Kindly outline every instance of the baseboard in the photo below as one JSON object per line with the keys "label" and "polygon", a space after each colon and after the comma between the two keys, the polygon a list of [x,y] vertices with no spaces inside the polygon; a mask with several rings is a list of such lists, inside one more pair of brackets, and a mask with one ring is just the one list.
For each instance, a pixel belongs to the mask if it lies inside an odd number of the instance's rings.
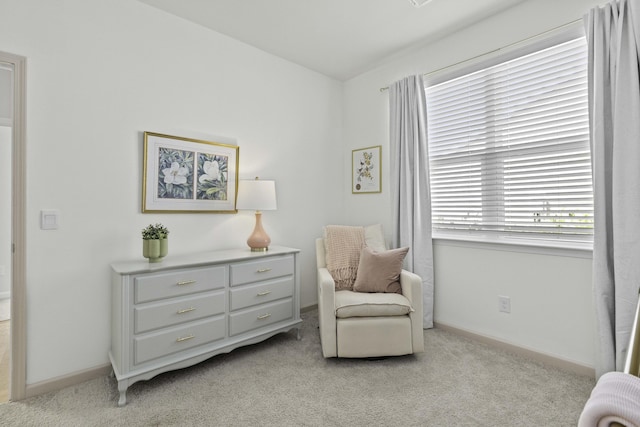
{"label": "baseboard", "polygon": [[319,307],[318,306],[317,304],[314,304],[309,306],[303,307],[300,310],[300,312],[303,313],[315,310]]}
{"label": "baseboard", "polygon": [[[580,375],[585,376],[595,377],[595,368],[588,366],[522,347],[474,332],[438,322],[434,322],[434,327],[476,340],[484,343],[531,359],[561,369]],[[80,371],[32,384],[26,385],[26,398],[33,397],[55,391],[97,378],[111,374],[111,364],[106,364],[101,366]],[[301,308],[301,312],[308,312],[317,309],[317,304]]]}
{"label": "baseboard", "polygon": [[592,367],[544,353],[502,341],[498,339],[460,328],[438,322],[434,322],[434,327],[440,329],[454,333],[504,350],[533,360],[554,367],[583,376],[587,376],[595,378],[595,369]]}
{"label": "baseboard", "polygon": [[[439,322],[434,322],[434,327],[454,333],[510,352],[533,360],[554,367],[583,376],[595,378],[595,370],[593,366],[584,365],[574,361],[564,359],[534,350],[523,347],[471,331]],[[314,304],[300,309],[302,313],[318,309],[318,305]]]}
{"label": "baseboard", "polygon": [[109,364],[108,364],[80,371],[32,384],[27,384],[26,389],[26,398],[34,397],[75,385],[104,376],[109,375],[111,371],[111,365]]}

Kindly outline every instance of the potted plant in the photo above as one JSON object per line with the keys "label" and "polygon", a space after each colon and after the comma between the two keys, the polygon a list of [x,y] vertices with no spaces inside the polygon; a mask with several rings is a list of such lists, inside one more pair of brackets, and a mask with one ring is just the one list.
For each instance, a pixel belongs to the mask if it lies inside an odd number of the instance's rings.
{"label": "potted plant", "polygon": [[168,252],[168,238],[169,230],[163,225],[159,223],[151,224],[142,229],[143,249],[143,257],[148,258],[150,263],[160,262],[164,256],[166,256]]}

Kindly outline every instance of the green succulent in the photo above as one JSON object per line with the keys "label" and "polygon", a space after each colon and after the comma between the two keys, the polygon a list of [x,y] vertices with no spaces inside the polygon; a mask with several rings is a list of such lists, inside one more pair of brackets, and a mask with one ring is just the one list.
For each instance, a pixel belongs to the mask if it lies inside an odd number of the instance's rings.
{"label": "green succulent", "polygon": [[142,236],[143,240],[164,239],[168,237],[169,231],[166,227],[159,223],[151,224],[146,227],[142,230]]}

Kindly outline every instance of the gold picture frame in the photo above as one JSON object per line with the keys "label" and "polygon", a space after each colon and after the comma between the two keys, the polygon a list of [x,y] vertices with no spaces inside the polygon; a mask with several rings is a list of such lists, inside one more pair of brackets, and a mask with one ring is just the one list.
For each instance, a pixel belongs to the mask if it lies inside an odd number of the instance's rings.
{"label": "gold picture frame", "polygon": [[352,194],[375,193],[381,193],[381,145],[352,150]]}
{"label": "gold picture frame", "polygon": [[239,146],[150,132],[144,132],[143,178],[142,189],[142,213],[236,213],[236,204],[238,181]]}

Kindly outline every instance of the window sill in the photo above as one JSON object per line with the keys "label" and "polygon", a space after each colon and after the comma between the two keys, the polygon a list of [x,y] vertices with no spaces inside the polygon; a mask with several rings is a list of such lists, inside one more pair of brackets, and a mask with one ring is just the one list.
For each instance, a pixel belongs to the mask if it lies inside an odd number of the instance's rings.
{"label": "window sill", "polygon": [[436,246],[452,246],[504,251],[569,257],[591,259],[593,254],[593,246],[591,242],[556,242],[545,240],[536,240],[510,239],[506,238],[494,239],[466,236],[458,236],[434,234],[433,241]]}

